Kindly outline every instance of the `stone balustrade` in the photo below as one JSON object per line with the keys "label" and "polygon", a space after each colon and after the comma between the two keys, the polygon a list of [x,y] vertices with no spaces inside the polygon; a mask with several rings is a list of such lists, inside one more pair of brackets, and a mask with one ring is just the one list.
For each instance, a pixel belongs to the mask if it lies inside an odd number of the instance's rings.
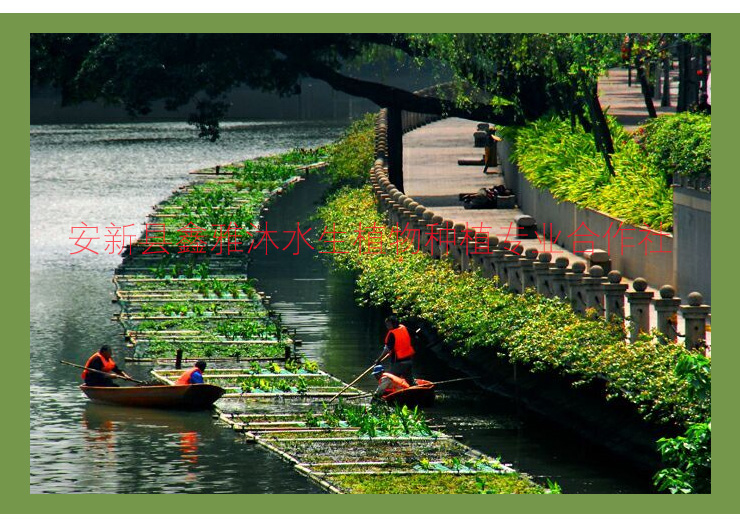
{"label": "stone balustrade", "polygon": [[[687,349],[706,351],[706,326],[711,307],[703,303],[703,295],[694,292],[687,296],[687,305],[682,305],[674,287],[665,284],[659,291],[660,298],[656,299],[643,278],[636,278],[630,287],[624,280],[620,271],[611,269],[611,262],[605,252],[597,249],[585,254],[586,262],[578,261],[571,264],[566,257],[558,257],[553,263],[552,254],[531,249],[524,252],[521,246],[481,233],[445,218],[400,192],[389,180],[387,166],[386,112],[381,111],[376,127],[376,160],[370,172],[370,180],[378,209],[386,215],[389,227],[397,230],[398,237],[407,237],[418,250],[429,254],[436,259],[449,259],[457,271],[480,270],[484,277],[497,280],[502,287],[519,294],[531,289],[545,296],[559,298],[571,304],[574,311],[584,314],[592,311],[609,321],[627,323],[630,342],[636,342],[640,333],[649,332],[653,326],[660,332],[662,341],[674,342],[683,335]],[[415,113],[404,116],[404,132],[433,121],[431,117]],[[684,334],[677,329],[677,316],[679,311],[684,320]],[[657,316],[656,323],[651,323],[651,304]]]}

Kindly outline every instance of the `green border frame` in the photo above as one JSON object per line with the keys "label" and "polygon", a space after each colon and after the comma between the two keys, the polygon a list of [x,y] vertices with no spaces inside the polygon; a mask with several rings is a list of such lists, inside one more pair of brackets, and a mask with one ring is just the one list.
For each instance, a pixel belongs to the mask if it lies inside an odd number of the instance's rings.
{"label": "green border frame", "polygon": [[[29,33],[38,32],[311,32],[355,31],[426,32],[520,31],[525,32],[580,31],[638,31],[709,32],[713,33],[715,80],[715,119],[714,162],[731,175],[730,154],[734,147],[730,124],[738,117],[738,109],[729,102],[730,87],[737,81],[737,29],[740,16],[735,14],[525,14],[304,14],[274,15],[252,14],[164,14],[142,15],[117,14],[3,15],[0,24],[0,47],[3,51],[4,126],[1,131],[3,152],[8,158],[5,164],[5,186],[9,188],[2,214],[5,227],[13,229],[18,219],[29,219],[30,204],[28,183],[29,133]],[[396,495],[371,500],[361,496],[275,495],[236,499],[231,495],[205,495],[196,505],[188,496],[128,495],[114,502],[116,512],[147,513],[368,513],[369,502],[383,502],[372,510],[394,513],[738,513],[737,488],[733,483],[739,467],[732,439],[740,432],[733,409],[738,397],[738,386],[730,381],[740,365],[739,354],[718,349],[714,382],[715,420],[719,419],[719,431],[714,445],[713,494],[687,496],[651,495],[591,495],[586,499],[579,495],[506,497],[461,495],[417,496],[412,500]],[[13,406],[18,397],[27,395],[25,373],[14,363],[30,344],[27,333],[6,334],[4,353],[7,363],[2,392],[6,433],[3,443],[2,513],[107,513],[112,505],[93,495],[33,495],[29,494],[29,440],[27,432],[29,408]],[[29,279],[29,270],[24,263],[16,264],[16,245],[29,256],[30,232],[23,231],[13,247],[6,247],[3,269],[5,279]],[[720,194],[715,194],[715,231],[724,236],[733,218],[721,207],[738,187],[736,181],[718,179]],[[6,286],[7,300],[28,300],[24,282],[16,281]],[[23,311],[5,317],[6,329],[26,330]],[[736,255],[730,244],[722,249],[723,262],[715,262],[715,284],[718,270],[729,270],[727,254]],[[715,292],[714,303],[721,308],[729,301],[732,291],[724,286]],[[722,331],[727,310],[720,310],[714,327]],[[727,342],[721,334],[714,337],[715,346]]]}

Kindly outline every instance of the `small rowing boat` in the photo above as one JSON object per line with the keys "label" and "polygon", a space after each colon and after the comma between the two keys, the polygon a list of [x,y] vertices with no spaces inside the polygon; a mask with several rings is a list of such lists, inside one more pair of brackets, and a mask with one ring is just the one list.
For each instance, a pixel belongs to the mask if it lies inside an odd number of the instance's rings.
{"label": "small rowing boat", "polygon": [[433,404],[435,396],[434,390],[435,386],[434,383],[421,379],[416,379],[416,385],[408,388],[392,392],[382,397],[385,402],[392,405],[405,405],[409,407],[427,407]]}
{"label": "small rowing boat", "polygon": [[92,387],[81,384],[80,389],[93,401],[124,406],[173,409],[200,410],[210,408],[216,400],[224,394],[225,390],[219,386],[208,384],[195,384],[191,385],[164,385],[129,387]]}

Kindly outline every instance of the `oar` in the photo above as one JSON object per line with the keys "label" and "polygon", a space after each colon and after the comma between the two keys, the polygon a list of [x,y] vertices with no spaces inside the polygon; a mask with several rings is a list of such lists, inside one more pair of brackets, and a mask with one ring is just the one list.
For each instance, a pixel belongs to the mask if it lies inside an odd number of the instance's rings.
{"label": "oar", "polygon": [[416,386],[429,386],[433,385],[435,386],[454,382],[470,380],[477,379],[481,377],[482,376],[476,376],[472,377],[469,377],[459,378],[447,380],[436,382],[431,382],[427,384],[422,384]]}
{"label": "oar", "polygon": [[134,379],[130,377],[125,377],[114,373],[110,373],[90,368],[86,368],[85,366],[79,365],[62,360],[60,360],[60,363],[85,370],[104,375],[112,377],[126,380],[134,382],[138,384],[146,384],[146,382]]}
{"label": "oar", "polygon": [[373,369],[375,365],[376,365],[383,360],[388,357],[389,354],[380,357],[366,370],[351,382],[343,388],[326,403],[332,402],[349,388],[363,377]]}
{"label": "oar", "polygon": [[[431,382],[422,384],[418,384],[414,387],[427,387],[456,382],[477,379],[482,376],[475,376],[473,377],[469,377],[459,378],[447,380],[436,382]],[[370,394],[365,393],[361,394],[358,394],[346,397],[345,399],[349,400],[361,398],[370,396]],[[409,388],[414,388],[413,386]]]}

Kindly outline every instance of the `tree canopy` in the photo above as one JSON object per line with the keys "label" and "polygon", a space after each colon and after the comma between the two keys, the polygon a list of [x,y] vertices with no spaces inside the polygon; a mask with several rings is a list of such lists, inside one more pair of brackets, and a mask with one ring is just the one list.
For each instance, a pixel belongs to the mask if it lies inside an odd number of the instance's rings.
{"label": "tree canopy", "polygon": [[[133,115],[148,114],[154,101],[164,101],[166,109],[173,110],[193,101],[197,110],[189,120],[200,127],[201,135],[214,140],[219,136],[218,124],[228,108],[227,92],[242,85],[286,96],[300,93],[301,80],[308,77],[325,81],[336,90],[372,100],[381,107],[473,119],[505,126],[521,124],[550,113],[579,122],[592,134],[611,174],[612,139],[597,94],[598,77],[609,67],[617,64],[624,34],[591,34],[585,33],[541,34],[480,33],[476,34],[31,34],[31,82],[60,87],[64,105],[93,100],[122,105]],[[421,95],[389,85],[349,75],[344,65],[365,61],[374,62],[380,49],[406,55],[417,62],[426,62],[443,67],[447,89]],[[702,39],[704,34],[690,34],[691,39]]]}
{"label": "tree canopy", "polygon": [[[490,121],[502,125],[514,124],[538,117],[549,110],[566,111],[577,105],[579,87],[570,78],[579,76],[594,80],[603,68],[605,51],[617,41],[611,36],[587,36],[578,34],[252,34],[32,34],[32,82],[53,84],[61,88],[64,105],[97,100],[112,104],[120,104],[133,114],[147,114],[155,100],[163,100],[167,109],[175,109],[191,101],[198,101],[203,116],[222,114],[221,98],[234,87],[244,85],[285,96],[299,93],[301,79],[308,77],[324,80],[334,88],[352,95],[367,98],[382,106]],[[445,66],[454,74],[457,89],[452,96],[422,96],[385,84],[364,80],[344,74],[342,66],[348,62],[370,58],[377,47],[391,48],[421,61],[432,61]]]}

